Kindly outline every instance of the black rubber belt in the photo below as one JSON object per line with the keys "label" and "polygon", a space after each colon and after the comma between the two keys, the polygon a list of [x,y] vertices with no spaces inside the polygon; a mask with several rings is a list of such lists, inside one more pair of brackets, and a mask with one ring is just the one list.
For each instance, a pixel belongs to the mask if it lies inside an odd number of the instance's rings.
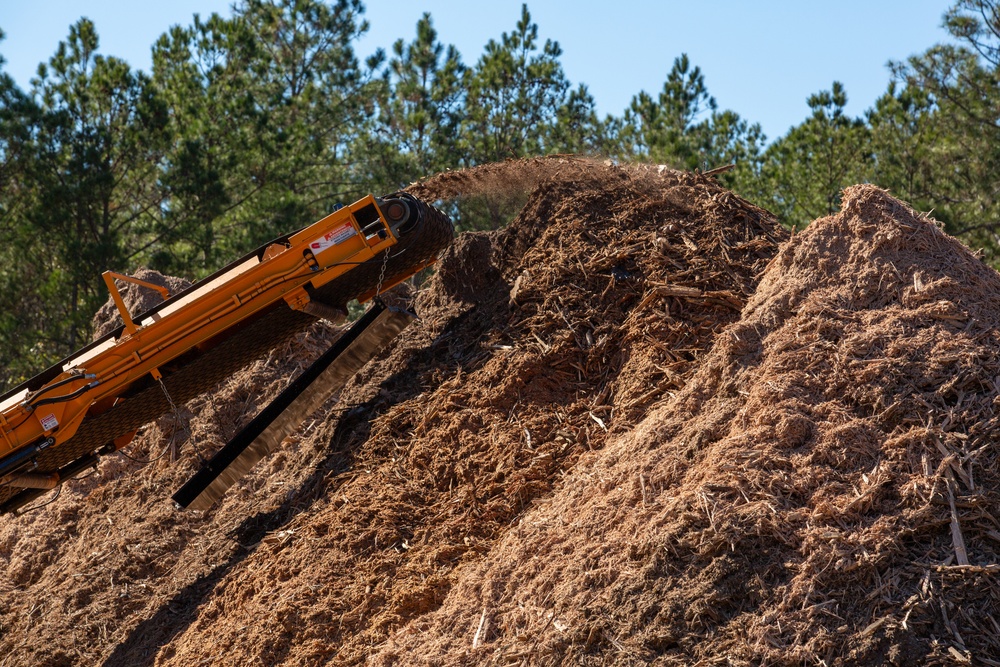
{"label": "black rubber belt", "polygon": [[377,300],[371,309],[337,340],[329,349],[314,362],[206,463],[173,497],[180,506],[207,510],[216,500],[254,465],[274,450],[287,435],[294,431],[302,420],[317,409],[325,399],[337,391],[381,349],[398,335],[416,317],[411,313],[397,309],[390,309]]}

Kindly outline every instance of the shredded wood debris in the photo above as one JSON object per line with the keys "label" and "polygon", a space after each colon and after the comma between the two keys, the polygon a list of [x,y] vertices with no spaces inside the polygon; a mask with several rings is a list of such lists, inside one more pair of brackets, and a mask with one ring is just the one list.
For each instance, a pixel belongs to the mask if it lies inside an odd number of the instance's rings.
{"label": "shredded wood debris", "polygon": [[[411,187],[423,199],[519,194],[527,203],[501,232],[463,234],[444,255],[430,284],[412,298],[422,320],[372,363],[274,456],[263,461],[208,513],[177,512],[169,504],[170,493],[334,339],[338,330],[319,325],[198,399],[144,429],[124,457],[108,458],[95,474],[67,485],[57,501],[30,515],[0,519],[0,665],[69,664],[137,665],[587,664],[739,665],[1000,664],[1000,474],[994,409],[1000,398],[1000,276],[933,223],[873,186],[845,190],[842,211],[790,238],[773,217],[722,188],[709,176],[559,157],[497,164],[439,175]],[[190,430],[179,461],[147,461]]]}

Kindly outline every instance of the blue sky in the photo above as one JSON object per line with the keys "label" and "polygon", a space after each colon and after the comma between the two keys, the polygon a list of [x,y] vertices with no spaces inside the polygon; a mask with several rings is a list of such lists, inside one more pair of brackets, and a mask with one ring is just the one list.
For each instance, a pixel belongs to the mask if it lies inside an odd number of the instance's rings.
{"label": "blue sky", "polygon": [[[659,92],[675,57],[685,52],[704,73],[708,89],[720,105],[762,125],[770,140],[777,138],[808,115],[807,97],[839,80],[847,86],[849,113],[860,116],[886,88],[890,77],[885,63],[914,55],[947,38],[939,23],[951,0],[841,0],[829,3],[812,0],[739,1],[655,0],[536,0],[527,3],[542,40],[555,39],[563,49],[562,64],[571,82],[587,84],[601,114],[620,114],[638,91]],[[172,24],[189,24],[193,14],[228,13],[231,0],[1,0],[0,27],[8,36],[0,45],[6,70],[25,88],[39,63],[49,58],[74,21],[84,14],[95,22],[103,53],[124,58],[134,67],[149,70],[151,43]],[[431,13],[441,41],[456,45],[467,65],[476,62],[487,41],[513,29],[520,15],[521,0],[491,0],[482,3],[456,0],[368,0],[365,4],[371,30],[355,47],[362,58],[400,38],[413,39],[416,21],[425,10]]]}

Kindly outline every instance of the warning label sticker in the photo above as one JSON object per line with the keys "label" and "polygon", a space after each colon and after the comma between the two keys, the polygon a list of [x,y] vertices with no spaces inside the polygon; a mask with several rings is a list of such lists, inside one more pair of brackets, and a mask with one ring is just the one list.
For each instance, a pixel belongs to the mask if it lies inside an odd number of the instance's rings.
{"label": "warning label sticker", "polygon": [[50,413],[50,414],[40,418],[40,422],[44,430],[47,431],[52,430],[58,427],[59,422],[55,415]]}
{"label": "warning label sticker", "polygon": [[310,243],[310,248],[313,254],[317,254],[328,248],[342,243],[354,237],[358,232],[350,222],[347,222],[342,225],[330,231],[323,236]]}

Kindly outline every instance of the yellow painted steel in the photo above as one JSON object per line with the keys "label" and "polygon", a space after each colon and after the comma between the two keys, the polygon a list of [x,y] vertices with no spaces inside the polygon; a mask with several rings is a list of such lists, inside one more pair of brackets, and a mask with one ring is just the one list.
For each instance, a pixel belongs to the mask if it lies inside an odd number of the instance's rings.
{"label": "yellow painted steel", "polygon": [[[133,322],[113,281],[117,278],[145,284],[123,275],[108,272],[103,275],[126,326],[119,337],[68,359],[60,373],[31,395],[32,400],[61,399],[36,407],[27,404],[27,391],[8,398],[0,407],[0,458],[47,435],[54,439],[53,447],[72,438],[93,404],[114,399],[137,380],[148,374],[159,377],[158,368],[283,299],[293,308],[301,309],[309,303],[306,285],[318,287],[384,252],[398,241],[371,195],[335,212],[291,236],[285,243],[270,246],[259,260],[255,255],[140,321]],[[354,215],[368,206],[378,212],[382,233],[365,234]],[[374,295],[362,295],[361,301]]]}
{"label": "yellow painted steel", "polygon": [[139,285],[159,292],[166,301],[170,296],[169,290],[161,286],[123,274],[109,271],[105,271],[102,275],[111,296],[118,309],[123,321],[126,331],[132,334],[136,332],[136,327],[130,315],[114,280],[119,279]]}

